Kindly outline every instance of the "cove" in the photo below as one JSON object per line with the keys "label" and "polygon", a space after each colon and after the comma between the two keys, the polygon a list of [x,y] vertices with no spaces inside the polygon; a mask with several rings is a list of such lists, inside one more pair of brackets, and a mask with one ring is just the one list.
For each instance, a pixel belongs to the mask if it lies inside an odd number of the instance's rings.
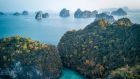
{"label": "cove", "polygon": [[76,72],[70,69],[66,68],[65,67],[62,71],[62,74],[60,78],[58,79],[85,79],[83,76]]}

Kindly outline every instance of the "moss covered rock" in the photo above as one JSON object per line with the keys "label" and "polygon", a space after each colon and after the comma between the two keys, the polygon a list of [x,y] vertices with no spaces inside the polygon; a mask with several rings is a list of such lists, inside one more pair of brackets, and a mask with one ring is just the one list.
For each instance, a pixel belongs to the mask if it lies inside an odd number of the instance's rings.
{"label": "moss covered rock", "polygon": [[60,53],[64,66],[69,67],[78,71],[82,74],[90,78],[104,78],[108,77],[111,72],[112,71],[118,68],[119,68],[123,67],[127,65],[131,67],[140,63],[140,56],[139,52],[140,52],[139,48],[140,44],[140,36],[139,38],[140,32],[140,25],[138,24],[130,24],[125,21],[130,21],[128,20],[121,19],[117,21],[115,23],[120,21],[121,20],[123,20],[125,26],[123,27],[120,25],[109,24],[107,21],[103,20],[96,21],[92,23],[87,26],[82,30],[74,31],[69,31],[64,34],[60,41],[58,45],[58,49]]}
{"label": "moss covered rock", "polygon": [[37,41],[34,41],[29,38],[25,38],[18,36],[14,36],[16,37],[12,37],[4,38],[0,39],[0,78],[4,78],[5,79],[9,78],[12,79],[12,78],[17,79],[55,79],[60,76],[62,66],[60,57],[56,47],[51,45],[43,44]]}

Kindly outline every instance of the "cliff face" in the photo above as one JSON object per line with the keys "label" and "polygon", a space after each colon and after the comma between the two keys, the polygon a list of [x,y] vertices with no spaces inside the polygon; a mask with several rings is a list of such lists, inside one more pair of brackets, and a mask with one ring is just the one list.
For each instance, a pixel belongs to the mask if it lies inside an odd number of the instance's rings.
{"label": "cliff face", "polygon": [[[140,75],[139,74],[139,73],[135,71],[139,71],[140,57],[140,53],[139,55],[140,49],[139,51],[140,41],[140,36],[139,38],[140,32],[140,25],[136,24],[132,24],[130,20],[126,18],[122,18],[112,24],[108,24],[110,23],[105,20],[102,20],[96,21],[92,23],[87,26],[83,30],[73,31],[69,31],[64,34],[60,41],[58,45],[58,49],[60,53],[64,66],[69,67],[78,71],[82,74],[90,78],[107,78],[109,77],[113,79],[117,78],[118,76],[123,78],[128,78],[128,79],[133,77],[136,79],[138,79]],[[138,66],[138,68],[134,70],[131,74],[127,74],[128,76],[121,74],[117,75],[112,73],[117,72],[117,69],[115,72],[115,69],[126,67],[127,65],[127,69],[131,68],[132,67]],[[126,72],[128,71],[123,71]],[[136,75],[131,75],[134,74]]]}
{"label": "cliff face", "polygon": [[11,78],[18,79],[55,79],[59,77],[60,75],[62,66],[60,57],[56,47],[51,45],[43,44],[37,41],[34,41],[28,38],[23,38],[19,36],[15,36],[17,37],[12,37],[4,38],[0,39],[0,74],[0,78],[9,79],[13,79]]}

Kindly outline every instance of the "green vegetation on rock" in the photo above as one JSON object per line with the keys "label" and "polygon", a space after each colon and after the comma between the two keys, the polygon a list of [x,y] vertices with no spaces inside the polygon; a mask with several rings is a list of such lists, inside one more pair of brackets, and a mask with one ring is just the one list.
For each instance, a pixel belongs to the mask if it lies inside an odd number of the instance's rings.
{"label": "green vegetation on rock", "polygon": [[[82,30],[74,31],[69,31],[64,34],[60,41],[58,45],[58,49],[60,53],[61,58],[64,65],[65,66],[73,69],[79,71],[79,72],[87,77],[92,78],[108,78],[112,71],[117,70],[115,69],[121,68],[125,66],[129,66],[130,68],[140,64],[140,39],[139,34],[140,36],[140,25],[138,24],[132,24],[132,22],[127,18],[122,18],[112,24],[109,24],[107,21],[103,20],[96,21],[90,24]],[[131,74],[128,73],[128,74],[121,71],[122,74],[125,74],[129,76],[127,77],[131,77]],[[140,74],[139,74],[134,78],[137,79],[140,75]],[[140,71],[139,69],[137,70],[136,68],[136,71]],[[128,79],[132,79],[130,78],[125,78]],[[121,79],[126,79],[124,78],[123,78]]]}
{"label": "green vegetation on rock", "polygon": [[114,79],[140,79],[140,65],[136,65],[136,66],[129,67],[125,67],[119,68],[113,71],[112,71],[110,76]]}
{"label": "green vegetation on rock", "polygon": [[116,24],[118,26],[128,26],[129,27],[133,25],[133,23],[127,18],[124,18],[120,19],[113,24]]}
{"label": "green vegetation on rock", "polygon": [[8,77],[16,79],[55,79],[59,77],[60,75],[62,66],[60,57],[58,51],[56,47],[51,45],[43,44],[37,41],[34,41],[29,38],[25,38],[18,36],[14,36],[16,37],[9,37],[0,39],[0,78],[8,79],[6,78]]}

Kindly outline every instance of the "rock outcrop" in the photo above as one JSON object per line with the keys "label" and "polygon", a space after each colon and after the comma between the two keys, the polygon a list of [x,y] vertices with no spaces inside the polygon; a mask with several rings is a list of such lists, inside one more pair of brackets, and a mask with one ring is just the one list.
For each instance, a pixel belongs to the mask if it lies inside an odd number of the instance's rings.
{"label": "rock outcrop", "polygon": [[78,8],[76,12],[75,10],[74,17],[77,18],[81,18],[82,14],[82,11],[79,9]]}
{"label": "rock outcrop", "polygon": [[76,30],[66,32],[61,39],[58,45],[58,49],[60,53],[61,58],[64,65],[65,66],[78,71],[82,74],[89,78],[94,79],[98,78],[105,79],[139,79],[140,77],[139,71],[140,69],[140,53],[139,55],[140,49],[139,50],[140,42],[140,36],[139,38],[140,32],[140,25],[138,24],[132,24],[132,22],[127,18],[122,18],[112,24],[108,23],[108,21],[104,20],[99,20],[92,23],[87,26],[82,30],[74,31]]}
{"label": "rock outcrop", "polygon": [[69,17],[70,15],[69,10],[68,10],[65,8],[61,10],[59,16],[62,17]]}
{"label": "rock outcrop", "polygon": [[92,12],[87,10],[83,11],[82,11],[79,9],[78,8],[76,12],[75,10],[74,17],[77,18],[90,18],[95,17],[96,13],[97,15],[98,13],[96,10]]}
{"label": "rock outcrop", "polygon": [[86,10],[82,12],[82,14],[81,18],[89,18],[93,17],[92,14],[92,12],[87,10]]}
{"label": "rock outcrop", "polygon": [[112,14],[108,11],[104,11],[101,13],[104,13],[108,15]]}
{"label": "rock outcrop", "polygon": [[18,36],[14,36],[16,37],[12,37],[4,38],[0,39],[0,79],[57,79],[60,75],[62,66],[61,61],[57,48],[54,46],[46,44],[43,44],[37,41],[34,41],[29,38],[25,38]]}
{"label": "rock outcrop", "polygon": [[0,12],[0,15],[6,15],[2,12]]}
{"label": "rock outcrop", "polygon": [[35,19],[40,20],[42,19],[42,13],[43,15],[42,11],[38,11],[36,14]]}
{"label": "rock outcrop", "polygon": [[43,13],[42,11],[38,11],[36,14],[35,19],[38,20],[42,20],[44,18],[48,18],[49,16],[49,14],[47,13]]}
{"label": "rock outcrop", "polygon": [[43,15],[42,13],[42,18],[48,18],[49,16],[49,14],[48,13],[44,13]]}
{"label": "rock outcrop", "polygon": [[126,13],[122,8],[120,8],[117,10],[112,12],[111,15],[123,16],[127,15],[127,11]]}
{"label": "rock outcrop", "polygon": [[127,18],[123,18],[121,19],[117,19],[119,20],[113,23],[113,24],[117,26],[123,26],[126,27],[124,26],[130,27],[134,24],[130,21],[131,20]]}
{"label": "rock outcrop", "polygon": [[97,14],[95,18],[95,21],[99,20],[104,19],[109,22],[111,23],[115,21],[114,17],[110,15],[108,15],[105,13],[99,13],[101,14]]}
{"label": "rock outcrop", "polygon": [[99,11],[95,10],[93,12],[92,10],[91,16],[94,17],[99,13],[97,12]]}
{"label": "rock outcrop", "polygon": [[23,10],[22,15],[28,15],[30,13],[28,11],[24,11]]}
{"label": "rock outcrop", "polygon": [[17,16],[21,15],[20,14],[19,12],[16,12],[12,15]]}

